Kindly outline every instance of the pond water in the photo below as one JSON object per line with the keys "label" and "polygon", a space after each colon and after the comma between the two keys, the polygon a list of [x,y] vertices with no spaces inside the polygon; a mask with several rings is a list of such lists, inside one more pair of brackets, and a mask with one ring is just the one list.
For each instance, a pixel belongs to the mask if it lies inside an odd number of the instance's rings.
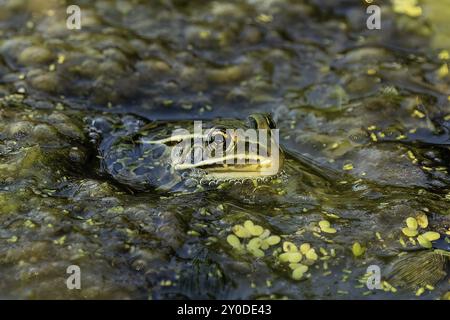
{"label": "pond water", "polygon": [[[52,0],[0,0],[0,269],[0,297],[22,299],[86,298],[137,299],[199,298],[244,299],[357,299],[404,298],[437,299],[449,294],[448,276],[430,288],[405,288],[368,290],[364,276],[369,266],[377,265],[383,273],[418,240],[402,233],[407,217],[427,217],[428,224],[418,232],[433,231],[450,234],[450,181],[449,170],[450,121],[449,30],[450,1],[372,1],[381,7],[381,30],[368,30],[366,23],[368,2],[353,0],[288,0],[194,1],[181,0],[127,1],[78,1],[82,15],[82,30],[69,30],[66,25],[68,2]],[[281,146],[292,154],[285,175],[261,188],[252,184],[235,184],[187,193],[129,189],[102,169],[98,148],[89,135],[87,120],[101,115],[120,121],[130,116],[143,122],[225,118],[244,119],[254,112],[270,112],[279,129]],[[249,247],[239,250],[230,245],[228,236],[248,219],[282,240],[259,253]],[[308,254],[308,269],[298,280],[280,256],[285,242],[311,245],[317,256]],[[81,290],[66,289],[67,267],[71,265],[81,267]],[[313,159],[313,165],[305,164],[304,159]]]}

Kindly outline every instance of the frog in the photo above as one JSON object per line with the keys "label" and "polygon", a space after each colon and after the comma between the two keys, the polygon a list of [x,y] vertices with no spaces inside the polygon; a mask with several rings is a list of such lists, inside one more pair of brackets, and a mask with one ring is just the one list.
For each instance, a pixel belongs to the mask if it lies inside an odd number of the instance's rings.
{"label": "frog", "polygon": [[283,168],[285,159],[285,152],[280,145],[276,125],[271,115],[267,113],[254,113],[243,120],[222,118],[198,121],[188,120],[164,121],[151,121],[132,115],[117,117],[97,116],[89,118],[88,128],[92,143],[96,145],[100,162],[100,171],[118,183],[135,191],[190,192],[216,187],[221,184],[242,184],[246,182],[264,183],[280,177],[284,174]]}

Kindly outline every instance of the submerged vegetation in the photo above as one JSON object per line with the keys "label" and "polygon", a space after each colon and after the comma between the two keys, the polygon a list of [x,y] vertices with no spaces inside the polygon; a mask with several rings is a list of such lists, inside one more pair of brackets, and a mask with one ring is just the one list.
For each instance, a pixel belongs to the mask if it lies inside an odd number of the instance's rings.
{"label": "submerged vegetation", "polygon": [[[66,1],[13,0],[0,3],[0,274],[0,298],[116,298],[161,299],[167,298],[278,299],[406,298],[449,299],[450,205],[450,71],[449,1],[267,0],[212,1],[163,0],[153,1],[78,1],[82,11],[82,30],[66,29]],[[280,143],[285,156],[281,172],[269,179],[224,179],[216,181],[186,180],[184,188],[173,190],[179,178],[165,158],[173,145],[152,144],[151,152],[140,146],[137,137],[145,137],[153,144],[165,131],[195,119],[226,126],[242,124],[250,114],[271,113],[280,134]],[[67,266],[78,265],[82,272],[81,290],[68,290],[65,283]],[[381,6],[381,30],[368,30],[366,24],[368,2]],[[382,275],[379,289],[368,289],[368,266],[379,266]]]}

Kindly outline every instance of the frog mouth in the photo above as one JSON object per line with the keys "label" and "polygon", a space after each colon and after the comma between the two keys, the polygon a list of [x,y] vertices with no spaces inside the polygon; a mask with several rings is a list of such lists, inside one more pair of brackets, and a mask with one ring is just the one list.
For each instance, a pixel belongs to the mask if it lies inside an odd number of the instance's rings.
{"label": "frog mouth", "polygon": [[203,171],[205,175],[213,179],[236,178],[253,178],[276,175],[282,166],[284,158],[280,152],[278,156],[264,156],[256,154],[249,154],[237,155],[233,154],[201,160],[196,162],[189,162],[174,164],[174,170],[185,170],[194,169]]}

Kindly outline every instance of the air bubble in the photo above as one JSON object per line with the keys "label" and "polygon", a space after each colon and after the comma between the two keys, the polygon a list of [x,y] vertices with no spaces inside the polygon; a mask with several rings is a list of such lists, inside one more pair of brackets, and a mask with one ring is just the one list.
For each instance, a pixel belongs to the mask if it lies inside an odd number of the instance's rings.
{"label": "air bubble", "polygon": [[217,185],[217,182],[215,181],[210,181],[209,184],[210,187],[213,187]]}
{"label": "air bubble", "polygon": [[189,187],[194,187],[198,185],[198,181],[194,179],[190,178],[191,179],[187,179],[185,183],[186,186]]}
{"label": "air bubble", "polygon": [[183,172],[181,175],[182,178],[185,179],[189,178],[189,173],[187,172]]}

